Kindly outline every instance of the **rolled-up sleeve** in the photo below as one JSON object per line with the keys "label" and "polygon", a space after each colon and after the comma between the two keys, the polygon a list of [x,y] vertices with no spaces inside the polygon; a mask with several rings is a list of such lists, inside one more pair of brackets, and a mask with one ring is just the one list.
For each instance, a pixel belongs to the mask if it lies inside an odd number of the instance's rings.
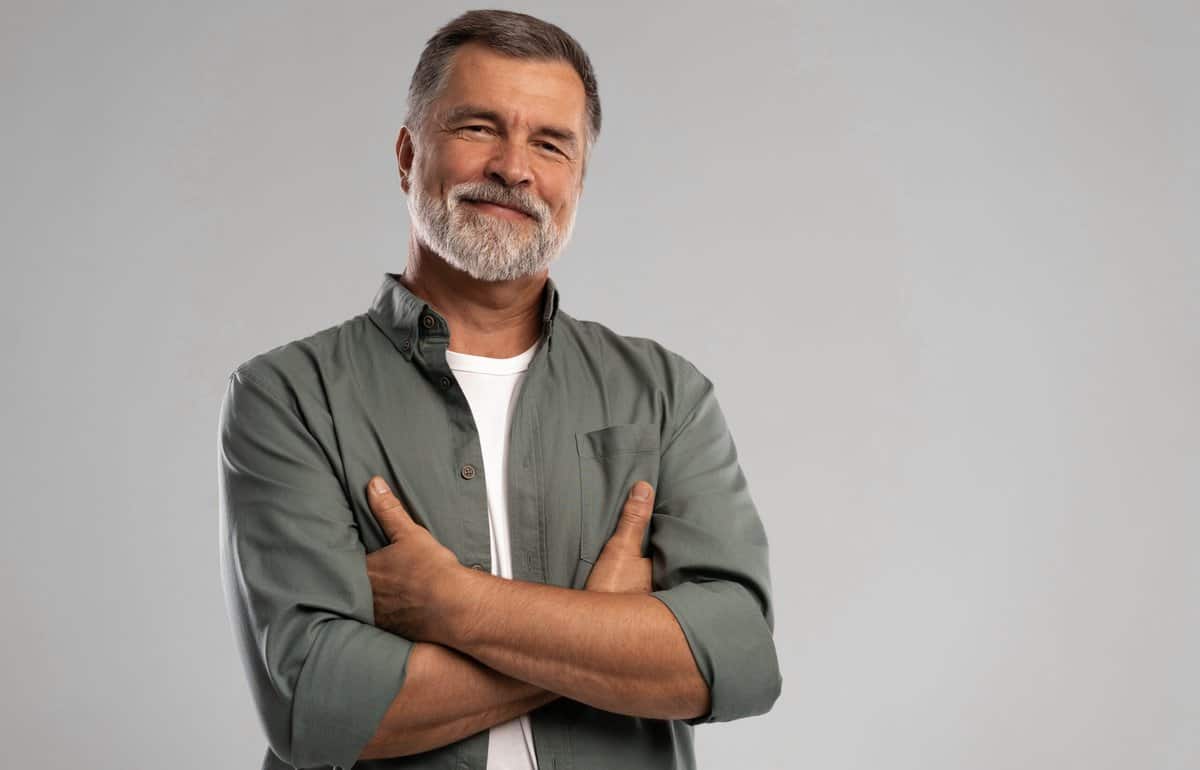
{"label": "rolled-up sleeve", "polygon": [[372,591],[365,568],[365,553],[345,490],[334,471],[331,459],[292,400],[240,369],[230,375],[220,412],[219,443],[220,562],[227,605],[255,704],[272,752],[294,767],[352,766],[380,723],[388,707],[403,685],[411,641],[374,626]]}
{"label": "rolled-up sleeve", "polygon": [[710,689],[711,708],[708,714],[685,720],[689,724],[728,721],[768,712],[780,694],[782,683],[773,636],[774,624],[766,535],[738,460],[735,445],[709,379],[685,361],[682,380],[681,417],[662,452],[650,536],[655,590],[650,594],[665,603],[679,623],[699,669]]}

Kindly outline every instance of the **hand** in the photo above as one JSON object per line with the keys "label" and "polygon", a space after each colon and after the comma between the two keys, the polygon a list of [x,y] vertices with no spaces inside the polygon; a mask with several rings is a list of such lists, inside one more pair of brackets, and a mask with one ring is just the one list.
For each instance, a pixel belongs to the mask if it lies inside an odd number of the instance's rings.
{"label": "hand", "polygon": [[[584,590],[607,592],[648,594],[652,589],[652,559],[642,556],[642,541],[653,510],[654,489],[646,481],[636,482],[627,497],[614,533],[604,546],[591,571]],[[632,494],[640,489],[648,495],[644,500],[636,499]]]}
{"label": "hand", "polygon": [[411,640],[441,642],[448,632],[442,609],[445,597],[453,594],[456,576],[465,570],[453,552],[438,542],[428,530],[414,522],[381,477],[375,475],[368,483],[367,495],[371,509],[390,540],[391,544],[366,555],[367,572],[372,588],[376,626]]}

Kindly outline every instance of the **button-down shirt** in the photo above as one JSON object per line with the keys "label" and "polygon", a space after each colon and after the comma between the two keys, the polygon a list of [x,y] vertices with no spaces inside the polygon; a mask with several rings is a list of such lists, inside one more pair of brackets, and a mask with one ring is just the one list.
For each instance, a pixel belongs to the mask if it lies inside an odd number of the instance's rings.
{"label": "button-down shirt", "polygon": [[[388,273],[365,314],[249,358],[230,373],[219,419],[220,557],[227,605],[267,744],[263,770],[319,767],[484,769],[488,731],[412,756],[356,761],[403,685],[412,640],[376,627],[364,555],[389,544],[366,499],[366,483],[376,473],[386,479],[411,515],[466,565],[490,571],[490,541],[483,459],[469,405],[446,362],[450,326],[440,313]],[[513,578],[582,590],[604,543],[613,533],[628,490],[640,478],[655,487],[654,509],[643,545],[652,560],[652,594],[674,613],[711,695],[711,711],[691,720],[665,720],[626,716],[562,696],[530,712],[539,770],[694,768],[693,725],[763,714],[780,695],[766,537],[711,381],[685,358],[650,339],[620,335],[598,322],[578,320],[559,309],[560,293],[549,278],[543,291],[541,339],[514,407],[509,441],[508,502]]]}

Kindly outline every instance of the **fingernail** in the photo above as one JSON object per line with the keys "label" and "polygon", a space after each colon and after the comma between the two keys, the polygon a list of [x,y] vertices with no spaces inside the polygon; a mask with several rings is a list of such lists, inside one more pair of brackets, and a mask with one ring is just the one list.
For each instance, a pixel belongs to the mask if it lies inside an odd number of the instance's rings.
{"label": "fingernail", "polygon": [[388,486],[382,478],[376,478],[372,483],[373,490],[378,494],[383,494],[388,492]]}
{"label": "fingernail", "polygon": [[650,495],[650,485],[640,482],[635,484],[632,490],[632,499],[644,501],[648,499]]}

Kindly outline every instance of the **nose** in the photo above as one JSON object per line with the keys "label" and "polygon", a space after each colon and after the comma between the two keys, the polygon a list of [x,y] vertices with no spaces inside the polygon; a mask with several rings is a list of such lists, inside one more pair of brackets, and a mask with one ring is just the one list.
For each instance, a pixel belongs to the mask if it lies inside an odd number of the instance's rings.
{"label": "nose", "polygon": [[490,158],[484,170],[487,176],[494,181],[507,187],[530,183],[532,177],[528,154],[528,147],[510,137],[496,143],[496,150]]}

